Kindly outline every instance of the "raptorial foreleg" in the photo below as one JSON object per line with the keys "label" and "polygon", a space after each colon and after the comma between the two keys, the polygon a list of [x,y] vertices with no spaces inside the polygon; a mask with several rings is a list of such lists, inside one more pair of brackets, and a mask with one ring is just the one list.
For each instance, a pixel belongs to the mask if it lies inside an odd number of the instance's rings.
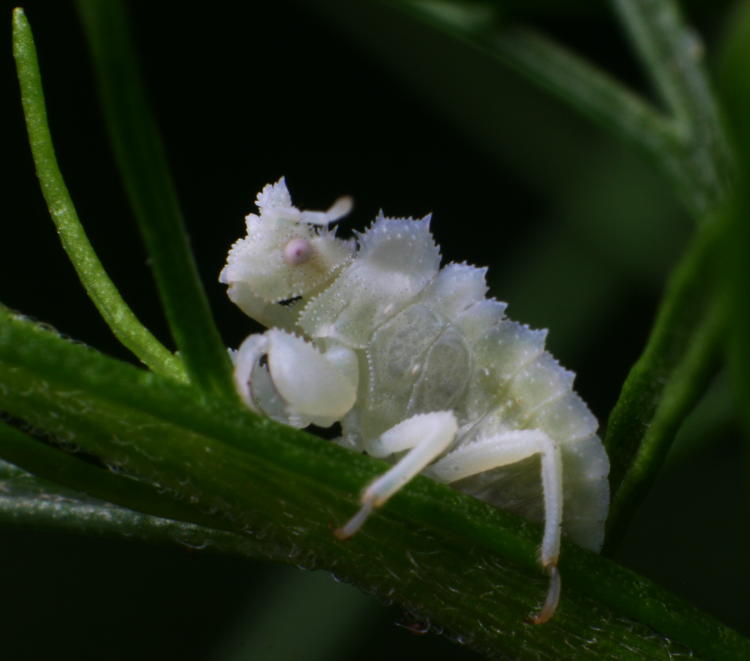
{"label": "raptorial foreleg", "polygon": [[302,427],[312,424],[328,427],[343,417],[355,404],[358,378],[356,356],[347,347],[331,346],[324,352],[302,338],[278,329],[272,329],[263,334],[248,336],[234,356],[234,376],[237,389],[244,402],[251,408],[293,426]]}

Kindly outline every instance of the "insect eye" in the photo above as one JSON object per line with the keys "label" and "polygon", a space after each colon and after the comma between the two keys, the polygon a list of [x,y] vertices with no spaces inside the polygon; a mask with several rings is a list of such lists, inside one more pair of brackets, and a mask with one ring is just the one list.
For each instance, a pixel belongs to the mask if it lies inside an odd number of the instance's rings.
{"label": "insect eye", "polygon": [[311,244],[306,238],[294,238],[287,243],[283,250],[283,257],[286,263],[291,266],[295,266],[300,265],[308,261],[313,256],[313,249]]}

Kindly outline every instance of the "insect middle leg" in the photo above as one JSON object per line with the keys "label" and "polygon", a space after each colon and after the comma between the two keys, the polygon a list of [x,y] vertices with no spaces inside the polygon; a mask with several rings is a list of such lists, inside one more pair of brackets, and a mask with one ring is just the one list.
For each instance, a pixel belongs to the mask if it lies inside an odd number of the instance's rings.
{"label": "insect middle leg", "polygon": [[394,494],[432,462],[454,441],[458,427],[455,415],[450,411],[439,411],[413,416],[392,427],[368,446],[368,452],[375,457],[383,457],[406,450],[410,450],[392,468],[369,484],[364,490],[360,498],[362,505],[359,511],[346,524],[336,531],[338,538],[347,538],[354,534],[364,523],[374,508],[382,505]]}
{"label": "insect middle leg", "polygon": [[540,561],[550,574],[550,585],[546,601],[540,612],[533,618],[536,623],[546,622],[555,611],[559,597],[560,587],[559,574],[556,567],[559,554],[563,503],[562,480],[562,463],[558,444],[541,430],[513,430],[474,442],[458,448],[437,461],[429,470],[429,474],[438,480],[449,483],[486,471],[518,462],[536,454],[541,454],[541,472],[545,517],[544,531],[540,554]]}

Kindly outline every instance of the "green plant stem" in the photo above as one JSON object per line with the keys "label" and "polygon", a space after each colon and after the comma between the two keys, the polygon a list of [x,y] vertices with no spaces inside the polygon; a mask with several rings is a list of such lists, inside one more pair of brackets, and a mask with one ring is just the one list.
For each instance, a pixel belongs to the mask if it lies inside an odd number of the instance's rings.
{"label": "green plant stem", "polygon": [[0,408],[60,437],[73,436],[83,449],[155,484],[208,513],[216,513],[269,549],[269,556],[311,568],[323,568],[439,623],[483,653],[526,659],[668,659],[682,651],[707,659],[735,659],[750,655],[750,642],[642,578],[596,554],[565,543],[561,560],[565,586],[562,605],[552,622],[543,626],[530,625],[524,618],[537,607],[546,586],[534,559],[540,531],[519,519],[426,478],[418,478],[368,521],[364,529],[345,544],[336,540],[330,530],[353,512],[358,489],[383,469],[383,463],[260,418],[220,401],[196,401],[195,390],[141,371],[63,339],[18,317],[9,317],[0,326]]}
{"label": "green plant stem", "polygon": [[611,462],[610,482],[613,492],[607,531],[607,547],[612,548],[619,540],[636,507],[654,480],[681,423],[707,388],[719,365],[721,343],[725,329],[725,305],[716,294],[718,282],[716,256],[717,238],[721,228],[717,221],[704,225],[694,239],[691,248],[673,273],[644,352],[630,371],[608,420],[605,443]]}
{"label": "green plant stem", "polygon": [[671,0],[611,0],[658,92],[673,116],[673,122],[684,144],[683,164],[683,180],[691,187],[683,192],[690,194],[690,206],[699,220],[713,214],[729,193],[733,170],[732,158],[720,119],[720,115],[706,75],[702,66],[703,46],[698,35],[686,25],[675,2]]}
{"label": "green plant stem", "polygon": [[122,298],[97,257],[81,224],[58,165],[47,120],[44,96],[32,33],[23,11],[17,8],[13,15],[14,36],[13,45],[24,113],[32,154],[43,195],[63,246],[87,293],[118,340],[146,365],[156,372],[180,380],[186,378],[181,361],[170,352],[145,328]]}
{"label": "green plant stem", "polygon": [[105,117],[118,164],[152,263],[158,288],[172,333],[191,380],[203,390],[230,400],[237,399],[231,378],[230,359],[215,326],[206,295],[198,274],[155,120],[150,110],[139,73],[126,12],[120,0],[80,0],[77,4],[92,55]]}

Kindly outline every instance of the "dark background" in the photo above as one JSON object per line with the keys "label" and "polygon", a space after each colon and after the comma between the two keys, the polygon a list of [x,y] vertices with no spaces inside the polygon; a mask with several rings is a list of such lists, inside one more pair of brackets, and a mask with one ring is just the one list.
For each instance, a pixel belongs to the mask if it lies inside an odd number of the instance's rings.
{"label": "dark background", "polygon": [[[398,20],[386,11],[350,10],[329,0],[318,2],[227,3],[216,7],[135,1],[129,3],[143,68],[164,139],[197,259],[219,326],[228,345],[236,346],[254,327],[227,299],[217,280],[229,244],[244,232],[243,219],[262,185],[285,174],[295,202],[303,208],[324,208],[341,193],[353,194],[357,206],[347,226],[362,229],[382,206],[388,216],[434,214],[432,227],[446,259],[490,266],[491,294],[509,302],[510,317],[550,330],[549,346],[562,363],[578,372],[577,387],[602,422],[645,339],[666,277],[689,237],[691,223],[658,173],[630,147],[617,143],[552,99],[468,49]],[[330,630],[339,658],[409,658],[420,653],[439,658],[474,656],[434,635],[415,636],[402,626],[415,624],[393,607],[384,609],[325,577],[178,548],[154,548],[133,543],[6,529],[0,538],[0,634],[3,659],[231,659],[336,658],[333,652],[285,657],[285,645]],[[750,634],[746,558],[748,507],[746,446],[735,425],[726,381],[720,375],[707,400],[686,427],[655,492],[645,504],[619,556],[625,562]],[[110,155],[84,41],[72,3],[31,0],[24,6],[35,33],[58,158],[79,214],[102,261],[137,315],[168,344],[169,340],[143,250]],[[0,59],[3,175],[3,238],[0,242],[0,301],[108,353],[130,361],[88,301],[59,245],[37,186],[26,142],[10,51],[10,3],[2,0],[4,56]],[[640,89],[646,85],[613,18],[594,3],[576,2],[562,10],[539,2],[521,16],[559,37]],[[691,6],[691,14],[710,47],[722,30],[722,4],[715,3],[710,12]]]}

